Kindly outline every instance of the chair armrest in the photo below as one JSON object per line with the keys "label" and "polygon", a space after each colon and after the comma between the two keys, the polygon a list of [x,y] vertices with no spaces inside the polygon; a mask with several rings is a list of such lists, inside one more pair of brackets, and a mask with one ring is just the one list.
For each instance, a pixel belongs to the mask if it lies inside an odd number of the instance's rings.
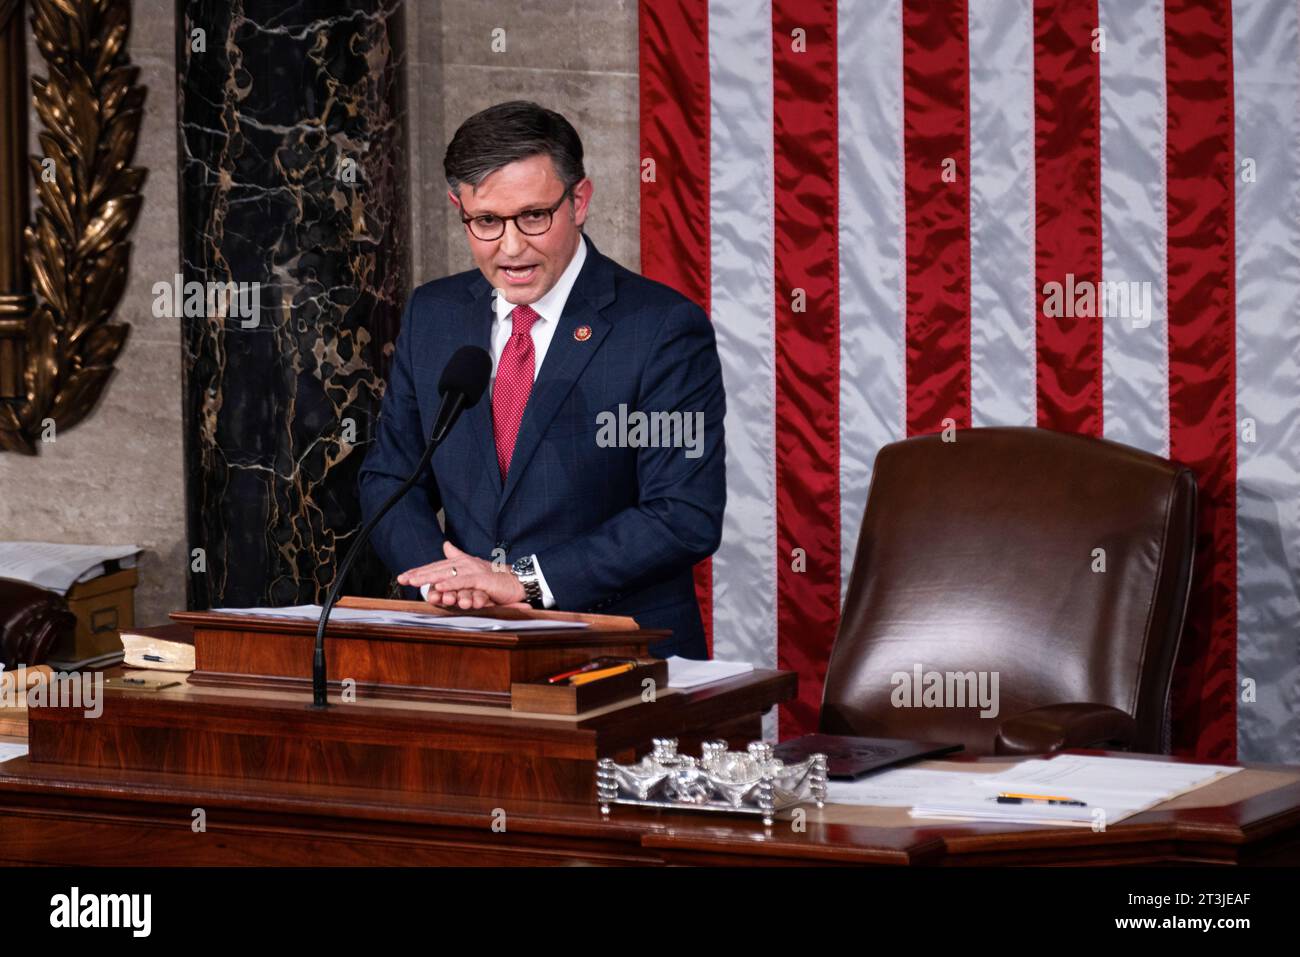
{"label": "chair armrest", "polygon": [[1037,754],[1048,753],[1068,748],[1115,747],[1127,749],[1136,736],[1136,723],[1131,715],[1110,706],[1091,703],[1066,703],[1040,707],[1011,717],[1001,723],[995,741],[995,754],[1004,755]]}
{"label": "chair armrest", "polygon": [[0,578],[0,661],[7,670],[22,665],[35,666],[43,663],[59,636],[75,631],[76,620],[63,597],[58,594],[31,584],[11,579]]}

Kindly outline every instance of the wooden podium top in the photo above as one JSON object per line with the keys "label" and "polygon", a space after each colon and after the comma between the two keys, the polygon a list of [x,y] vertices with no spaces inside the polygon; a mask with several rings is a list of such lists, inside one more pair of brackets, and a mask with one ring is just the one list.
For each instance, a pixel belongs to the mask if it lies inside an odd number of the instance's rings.
{"label": "wooden podium top", "polygon": [[[344,596],[337,601],[336,608],[398,612],[427,616],[433,621],[441,617],[487,618],[505,622],[532,620],[575,623],[574,629],[474,631],[459,629],[437,629],[431,626],[395,625],[330,620],[328,634],[353,635],[381,635],[399,640],[432,641],[451,644],[480,644],[497,647],[525,644],[568,644],[574,641],[599,644],[607,643],[611,634],[644,634],[652,640],[670,635],[667,630],[641,629],[633,617],[523,608],[497,607],[473,610],[435,606],[425,602]],[[172,612],[169,617],[178,622],[201,628],[227,629],[234,625],[245,631],[300,633],[306,631],[314,635],[317,628],[316,620],[282,618],[207,610]]]}
{"label": "wooden podium top", "polygon": [[[585,664],[601,656],[644,659],[650,643],[670,637],[670,630],[638,628],[633,618],[498,607],[470,613],[438,608],[424,603],[346,597],[338,603],[342,608],[398,611],[428,616],[431,626],[331,620],[325,638],[328,681],[333,688],[348,680],[361,695],[453,701],[511,706],[511,686]],[[215,611],[172,612],[171,619],[194,628],[195,663],[194,684],[252,687],[309,687],[317,621]],[[539,630],[471,631],[433,626],[438,618],[450,615],[515,620],[541,619],[584,626]]]}
{"label": "wooden podium top", "polygon": [[[622,619],[632,623],[628,628],[571,628],[540,630],[471,631],[453,628],[331,620],[327,627],[329,638],[374,638],[455,646],[509,648],[571,646],[604,646],[635,635],[647,641],[668,637],[672,633],[661,629],[637,629],[634,619]],[[206,630],[252,632],[267,634],[316,635],[317,624],[315,620],[281,618],[214,611],[181,611],[169,613],[173,621]]]}
{"label": "wooden podium top", "polygon": [[477,610],[464,610],[433,605],[426,602],[347,596],[343,596],[338,600],[337,607],[361,609],[398,611],[439,616],[485,617],[508,620],[540,620],[581,622],[586,624],[589,630],[604,631],[625,631],[639,629],[638,623],[632,617],[528,608],[494,607]]}

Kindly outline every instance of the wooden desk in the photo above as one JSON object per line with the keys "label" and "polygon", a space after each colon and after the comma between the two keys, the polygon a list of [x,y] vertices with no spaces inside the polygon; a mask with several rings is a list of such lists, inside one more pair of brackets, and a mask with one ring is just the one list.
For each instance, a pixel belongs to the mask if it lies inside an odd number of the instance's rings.
{"label": "wooden desk", "polygon": [[[1250,765],[1277,777],[1255,778],[1253,796],[1198,807],[1196,792],[1100,832],[1052,827],[990,824],[864,825],[843,822],[861,810],[842,807],[810,808],[803,834],[779,819],[770,830],[750,818],[665,812],[617,805],[605,820],[595,804],[463,796],[434,796],[393,789],[339,787],[39,764],[20,758],[0,765],[0,863],[139,865],[375,865],[722,864],[730,866],[812,864],[947,865],[980,864],[1271,864],[1300,862],[1300,768]],[[194,809],[204,809],[206,832],[193,832]],[[1221,802],[1227,792],[1202,790],[1199,800]]]}
{"label": "wooden desk", "polygon": [[455,794],[500,798],[523,797],[584,802],[595,798],[595,763],[604,756],[627,762],[650,749],[653,737],[677,737],[683,748],[697,750],[701,740],[722,739],[739,748],[761,737],[761,717],[772,705],[794,697],[797,683],[794,673],[761,670],[686,693],[661,688],[651,701],[635,697],[576,715],[538,714],[473,703],[360,697],[347,703],[334,693],[326,710],[312,709],[310,691],[190,685],[184,675],[129,670],[125,673],[182,681],[181,686],[159,691],[104,687],[102,715],[90,719],[78,707],[39,707],[28,711],[29,756],[34,765],[167,773],[322,786],[359,786],[434,795]]}

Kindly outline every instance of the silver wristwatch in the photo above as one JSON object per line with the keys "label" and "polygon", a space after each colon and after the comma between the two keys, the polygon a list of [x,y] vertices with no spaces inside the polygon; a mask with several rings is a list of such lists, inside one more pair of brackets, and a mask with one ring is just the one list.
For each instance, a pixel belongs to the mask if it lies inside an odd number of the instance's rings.
{"label": "silver wristwatch", "polygon": [[540,582],[533,557],[529,555],[517,559],[511,566],[512,571],[523,586],[525,601],[534,608],[543,609],[544,605]]}

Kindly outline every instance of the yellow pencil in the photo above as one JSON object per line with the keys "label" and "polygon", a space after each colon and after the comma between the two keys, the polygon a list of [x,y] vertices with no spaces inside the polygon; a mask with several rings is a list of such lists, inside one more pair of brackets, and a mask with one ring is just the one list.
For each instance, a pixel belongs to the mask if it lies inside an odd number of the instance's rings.
{"label": "yellow pencil", "polygon": [[627,672],[634,669],[636,665],[632,663],[628,663],[621,665],[596,671],[581,673],[570,678],[569,682],[571,686],[577,686],[607,677]]}

